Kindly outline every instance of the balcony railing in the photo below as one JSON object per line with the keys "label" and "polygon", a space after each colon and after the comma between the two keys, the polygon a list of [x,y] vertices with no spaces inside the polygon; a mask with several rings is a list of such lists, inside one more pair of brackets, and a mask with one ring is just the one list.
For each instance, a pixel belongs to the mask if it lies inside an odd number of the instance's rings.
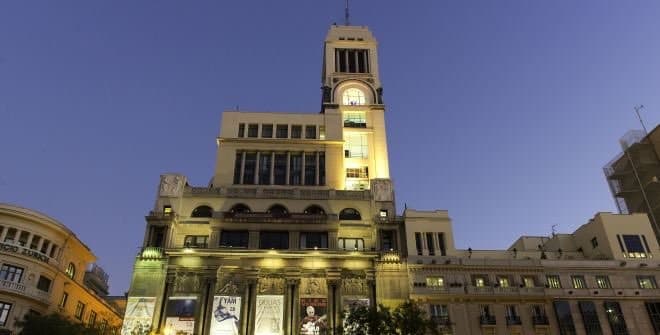
{"label": "balcony railing", "polygon": [[483,325],[496,325],[496,317],[492,315],[481,315],[479,318],[480,324]]}
{"label": "balcony railing", "polygon": [[143,247],[139,255],[141,259],[159,259],[163,257],[163,248],[159,247]]}
{"label": "balcony railing", "polygon": [[535,325],[549,325],[549,321],[546,315],[535,315],[533,316],[532,317],[532,323]]}
{"label": "balcony railing", "polygon": [[336,220],[338,216],[329,214],[312,214],[296,213],[278,214],[258,212],[246,213],[221,212],[220,216],[225,222],[238,223],[281,223],[304,224],[324,224],[331,220]]}
{"label": "balcony railing", "polygon": [[253,185],[255,186],[229,187],[193,187],[189,186],[184,189],[184,195],[191,196],[216,197],[251,198],[277,199],[279,198],[309,200],[370,200],[371,194],[369,190],[359,191],[355,191],[313,188],[307,189],[303,187],[299,188],[294,186],[288,187],[264,186]]}
{"label": "balcony railing", "polygon": [[23,284],[7,280],[0,280],[0,290],[10,292],[35,299],[44,302],[49,302],[50,294],[46,292],[39,290],[34,287],[27,287]]}

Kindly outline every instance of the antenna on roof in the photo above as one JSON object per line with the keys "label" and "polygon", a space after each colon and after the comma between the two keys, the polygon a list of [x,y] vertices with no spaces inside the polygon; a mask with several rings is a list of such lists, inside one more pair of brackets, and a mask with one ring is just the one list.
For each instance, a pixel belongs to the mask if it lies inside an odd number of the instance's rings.
{"label": "antenna on roof", "polygon": [[553,237],[556,236],[556,230],[557,224],[553,224],[555,225],[552,225],[551,229],[552,231],[552,235]]}
{"label": "antenna on roof", "polygon": [[634,107],[635,112],[640,122],[643,129],[645,135],[649,134],[648,133],[642,118],[640,112],[640,110],[644,108],[644,105],[640,105]]}
{"label": "antenna on roof", "polygon": [[349,16],[349,0],[346,0],[345,3],[345,25],[348,26],[350,25]]}

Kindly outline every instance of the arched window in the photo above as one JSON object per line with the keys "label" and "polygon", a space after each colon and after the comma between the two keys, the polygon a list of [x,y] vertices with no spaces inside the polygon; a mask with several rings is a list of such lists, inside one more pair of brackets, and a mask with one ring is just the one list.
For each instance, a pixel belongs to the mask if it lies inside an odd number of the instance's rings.
{"label": "arched window", "polygon": [[270,207],[267,212],[269,213],[274,217],[283,217],[288,215],[288,211],[284,206],[277,204]]}
{"label": "arched window", "polygon": [[230,212],[234,214],[241,213],[250,213],[251,211],[251,210],[247,205],[241,204],[235,204],[230,210]]}
{"label": "arched window", "polygon": [[357,88],[348,88],[343,92],[342,97],[342,101],[343,105],[364,105],[366,102],[365,95],[363,91]]}
{"label": "arched window", "polygon": [[317,205],[312,205],[308,207],[304,210],[305,215],[306,214],[310,214],[321,215],[325,214],[325,212],[323,208]]}
{"label": "arched window", "polygon": [[340,212],[339,217],[340,220],[361,220],[361,216],[359,212],[355,209],[351,208],[345,208]]}
{"label": "arched window", "polygon": [[69,263],[65,271],[66,275],[70,278],[73,279],[75,275],[76,271],[75,266],[73,263]]}
{"label": "arched window", "polygon": [[196,208],[192,211],[191,217],[198,218],[209,218],[213,216],[213,210],[211,207],[203,205]]}

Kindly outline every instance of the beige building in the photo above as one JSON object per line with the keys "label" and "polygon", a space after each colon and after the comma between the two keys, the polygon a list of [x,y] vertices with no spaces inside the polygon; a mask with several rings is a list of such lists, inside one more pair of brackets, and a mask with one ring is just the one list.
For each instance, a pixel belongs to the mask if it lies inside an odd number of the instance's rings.
{"label": "beige building", "polygon": [[17,334],[16,321],[21,320],[26,313],[37,313],[41,314],[58,313],[89,326],[99,327],[107,334],[115,334],[121,324],[121,316],[113,305],[109,304],[104,298],[108,289],[108,276],[102,269],[94,264],[96,257],[86,245],[69,229],[54,219],[35,211],[7,204],[0,204],[0,334]]}
{"label": "beige building", "polygon": [[121,335],[172,334],[252,335],[333,334],[342,324],[342,316],[351,306],[383,304],[394,307],[410,298],[423,306],[446,334],[651,334],[660,332],[660,292],[656,284],[658,245],[646,215],[615,215],[601,212],[574,233],[542,237],[521,237],[507,250],[462,250],[455,247],[451,219],[446,211],[422,211],[407,209],[398,217],[389,172],[381,82],[379,78],[376,40],[366,27],[332,25],[325,41],[322,77],[322,109],[320,114],[262,113],[231,111],[223,113],[214,175],[208,186],[191,186],[181,174],[162,174],[153,210],[147,215],[143,248],[136,260]]}
{"label": "beige building", "polygon": [[648,135],[642,131],[629,131],[620,141],[623,151],[607,164],[604,171],[617,205],[621,213],[647,213],[660,242],[660,126],[656,126]]}

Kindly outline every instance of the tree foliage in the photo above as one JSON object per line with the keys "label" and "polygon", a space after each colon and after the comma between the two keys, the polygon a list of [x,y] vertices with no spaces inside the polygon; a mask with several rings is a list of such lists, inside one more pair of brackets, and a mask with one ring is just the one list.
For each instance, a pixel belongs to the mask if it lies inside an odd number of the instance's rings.
{"label": "tree foliage", "polygon": [[21,328],[19,335],[94,335],[102,335],[100,331],[96,328],[90,328],[86,327],[80,323],[76,322],[57,314],[41,315],[34,313],[27,313],[23,320],[17,322],[17,326]]}
{"label": "tree foliage", "polygon": [[431,319],[427,318],[425,311],[421,309],[418,305],[410,301],[407,301],[396,308],[393,311],[382,305],[376,307],[370,306],[362,306],[353,308],[345,315],[343,331],[343,335],[411,335],[430,334],[434,335],[439,333],[436,323]]}

